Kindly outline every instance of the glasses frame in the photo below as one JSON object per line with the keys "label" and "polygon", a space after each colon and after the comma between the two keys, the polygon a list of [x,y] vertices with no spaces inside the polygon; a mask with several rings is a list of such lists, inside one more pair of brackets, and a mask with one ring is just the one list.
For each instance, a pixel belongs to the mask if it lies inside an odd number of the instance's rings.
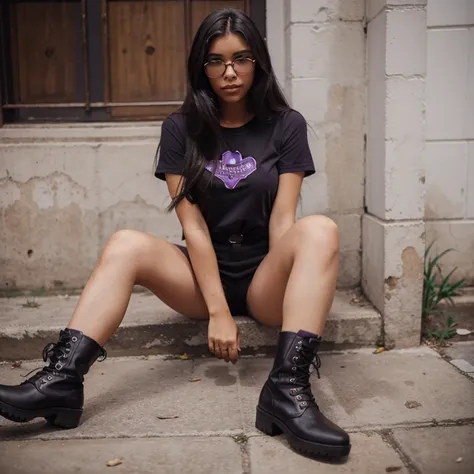
{"label": "glasses frame", "polygon": [[223,70],[222,74],[221,74],[217,76],[209,76],[206,70],[206,66],[212,62],[213,61],[209,61],[204,64],[204,70],[207,77],[212,79],[216,79],[224,76],[226,72],[228,67],[231,66],[234,71],[236,75],[243,75],[250,74],[255,68],[255,66],[256,60],[251,58],[243,58],[248,61],[252,64],[252,69],[247,72],[241,73],[237,72],[235,68],[235,62],[239,60],[235,60],[226,62],[221,61],[221,62],[224,66],[224,70]]}

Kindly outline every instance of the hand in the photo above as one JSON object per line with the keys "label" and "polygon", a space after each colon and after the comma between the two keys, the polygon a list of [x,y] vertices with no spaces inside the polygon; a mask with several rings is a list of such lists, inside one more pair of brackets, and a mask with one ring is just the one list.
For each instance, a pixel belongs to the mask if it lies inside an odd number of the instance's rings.
{"label": "hand", "polygon": [[240,352],[240,337],[239,330],[233,318],[230,314],[222,314],[209,319],[208,336],[209,350],[216,355],[216,358],[223,359],[227,362],[231,361],[234,365],[237,361],[238,357],[238,352]]}

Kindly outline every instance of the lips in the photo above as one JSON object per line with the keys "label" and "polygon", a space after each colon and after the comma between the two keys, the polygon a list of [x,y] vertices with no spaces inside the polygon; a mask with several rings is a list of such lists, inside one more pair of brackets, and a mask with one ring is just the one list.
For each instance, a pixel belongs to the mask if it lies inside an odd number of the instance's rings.
{"label": "lips", "polygon": [[231,91],[239,89],[242,86],[240,85],[231,85],[233,86],[228,85],[230,86],[225,86],[221,89],[228,91]]}

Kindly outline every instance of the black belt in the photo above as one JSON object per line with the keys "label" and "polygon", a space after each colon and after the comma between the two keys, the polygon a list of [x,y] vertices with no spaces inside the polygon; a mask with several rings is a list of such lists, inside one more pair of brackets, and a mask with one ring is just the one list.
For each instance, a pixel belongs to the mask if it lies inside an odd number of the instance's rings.
{"label": "black belt", "polygon": [[221,244],[223,245],[227,244],[237,248],[243,245],[252,245],[268,241],[269,237],[268,233],[258,232],[253,232],[246,234],[235,234],[225,235],[221,234],[215,235],[211,235],[211,239],[213,243]]}

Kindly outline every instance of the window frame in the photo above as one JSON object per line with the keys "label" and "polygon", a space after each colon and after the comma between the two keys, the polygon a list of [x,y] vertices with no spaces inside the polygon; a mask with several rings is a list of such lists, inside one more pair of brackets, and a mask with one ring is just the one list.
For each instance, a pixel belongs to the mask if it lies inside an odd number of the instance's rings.
{"label": "window frame", "polygon": [[[129,116],[116,117],[111,114],[112,108],[130,107],[175,106],[181,105],[183,101],[121,102],[110,102],[110,96],[108,42],[108,5],[112,2],[119,2],[123,0],[4,0],[0,2],[0,29],[0,53],[2,57],[0,64],[0,125],[7,123],[60,123],[83,122],[110,122],[138,120],[142,121],[157,120],[159,117]],[[13,4],[24,3],[65,2],[79,4],[81,14],[76,25],[81,32],[81,53],[76,56],[77,82],[76,95],[85,97],[82,102],[22,104],[14,103],[15,58],[12,52],[12,38],[16,39],[13,22],[11,20],[11,9]],[[247,9],[266,41],[265,8],[265,0],[244,0]],[[191,39],[191,0],[183,0],[185,15],[185,60],[187,61]],[[139,2],[144,0],[126,0]]]}

